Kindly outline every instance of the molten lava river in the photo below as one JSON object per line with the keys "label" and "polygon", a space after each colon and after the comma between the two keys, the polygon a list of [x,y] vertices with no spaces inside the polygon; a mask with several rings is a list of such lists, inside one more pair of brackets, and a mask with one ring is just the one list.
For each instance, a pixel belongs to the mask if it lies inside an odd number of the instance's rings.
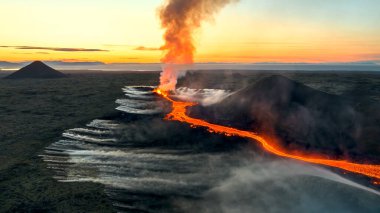
{"label": "molten lava river", "polygon": [[176,101],[169,97],[168,93],[167,93],[158,89],[154,91],[172,103],[172,110],[166,117],[166,119],[178,121],[187,123],[195,127],[206,127],[209,132],[223,134],[227,136],[237,136],[251,139],[260,143],[265,150],[271,153],[279,156],[298,160],[310,163],[323,165],[337,168],[342,169],[347,171],[364,175],[373,178],[380,179],[380,165],[362,164],[350,162],[342,160],[336,160],[320,158],[314,158],[306,156],[301,154],[295,155],[276,147],[273,141],[264,138],[264,137],[252,132],[241,130],[234,128],[210,123],[204,120],[195,118],[189,117],[186,113],[187,108],[196,105],[196,103],[190,102]]}
{"label": "molten lava river", "polygon": [[[112,203],[116,212],[206,212],[210,213],[229,212],[282,212],[284,208],[292,212],[309,212],[310,207],[322,212],[380,212],[380,193],[375,185],[368,186],[361,184],[314,164],[329,166],[365,175],[374,179],[374,184],[379,182],[379,165],[368,165],[296,154],[276,146],[275,141],[255,133],[215,124],[187,115],[187,109],[197,103],[207,104],[226,96],[228,92],[211,89],[193,90],[186,88],[179,88],[170,97],[151,86],[126,86],[122,88],[124,95],[115,101],[117,113],[105,118],[94,119],[83,125],[64,130],[60,138],[48,146],[41,155],[49,168],[55,171],[54,178],[61,182],[92,182],[103,185],[105,193]],[[267,151],[280,157],[262,155],[254,149],[246,149],[246,139],[255,141]],[[193,127],[202,127],[217,134],[210,134],[200,128],[189,128],[188,124]],[[168,105],[172,106],[168,114]],[[188,102],[189,98],[196,101]],[[224,137],[223,135],[236,137]]]}

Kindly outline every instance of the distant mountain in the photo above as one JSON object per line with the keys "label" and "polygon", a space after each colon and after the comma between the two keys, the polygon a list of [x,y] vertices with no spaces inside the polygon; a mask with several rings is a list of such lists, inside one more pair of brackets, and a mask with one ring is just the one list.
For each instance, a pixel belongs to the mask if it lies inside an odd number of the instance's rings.
{"label": "distant mountain", "polygon": [[366,104],[366,110],[357,110],[357,103],[353,100],[319,91],[279,75],[274,75],[249,86],[233,94],[221,102],[217,104],[206,107],[199,106],[191,108],[189,113],[194,116],[204,118],[212,122],[236,127],[274,136],[281,138],[284,146],[290,149],[295,147],[307,150],[317,150],[324,152],[334,153],[338,155],[347,155],[353,156],[367,154],[362,152],[380,153],[380,149],[374,145],[380,136],[378,129],[380,118],[380,114],[375,106]]}
{"label": "distant mountain", "polygon": [[50,78],[59,78],[66,77],[66,75],[52,68],[40,61],[36,61],[26,66],[6,77],[6,79],[15,79],[36,78],[43,78],[41,79]]}
{"label": "distant mountain", "polygon": [[16,63],[4,61],[0,61],[0,70],[5,69],[16,69],[18,68],[26,65],[26,63]]}
{"label": "distant mountain", "polygon": [[51,66],[60,66],[58,67],[67,66],[71,66],[73,67],[78,66],[90,66],[88,67],[96,66],[100,66],[105,65],[105,63],[99,62],[74,62],[58,61],[49,61],[45,63]]}
{"label": "distant mountain", "polygon": [[0,66],[7,66],[5,67],[11,66],[15,66],[20,65],[18,63],[14,63],[5,61],[0,61]]}

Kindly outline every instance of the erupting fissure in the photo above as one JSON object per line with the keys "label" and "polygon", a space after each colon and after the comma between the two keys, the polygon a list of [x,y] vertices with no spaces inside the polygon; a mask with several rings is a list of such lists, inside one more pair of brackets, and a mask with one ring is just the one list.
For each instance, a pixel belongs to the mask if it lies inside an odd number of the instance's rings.
{"label": "erupting fissure", "polygon": [[260,143],[264,149],[279,156],[316,164],[339,168],[348,171],[361,174],[370,177],[380,179],[380,165],[361,164],[340,160],[334,160],[323,158],[310,157],[304,154],[294,154],[283,150],[279,147],[271,140],[252,132],[210,123],[204,120],[189,117],[186,113],[186,108],[197,104],[190,102],[175,101],[169,97],[169,91],[175,90],[177,79],[184,69],[185,65],[192,64],[195,50],[192,35],[194,31],[200,27],[203,20],[211,18],[213,15],[227,4],[239,0],[167,0],[167,3],[159,11],[162,26],[165,30],[164,38],[165,44],[160,48],[166,52],[162,60],[164,66],[161,74],[159,87],[154,91],[159,95],[171,102],[173,106],[171,111],[166,117],[166,119],[189,123],[192,127],[205,127],[211,132],[219,133],[228,136],[238,136],[251,139]]}
{"label": "erupting fissure", "polygon": [[187,108],[196,105],[197,103],[190,102],[176,101],[170,98],[167,92],[163,91],[159,89],[156,89],[155,92],[166,99],[172,103],[172,111],[168,114],[165,119],[178,121],[187,123],[194,127],[205,127],[211,132],[219,133],[228,136],[237,136],[251,139],[260,143],[264,149],[271,153],[279,156],[298,160],[310,163],[323,165],[337,168],[352,172],[361,174],[373,178],[380,179],[380,165],[364,164],[355,163],[342,160],[335,160],[320,158],[309,157],[305,155],[299,154],[293,154],[283,150],[277,146],[275,144],[273,141],[264,138],[264,137],[252,132],[210,123],[204,120],[195,118],[189,117],[186,113]]}

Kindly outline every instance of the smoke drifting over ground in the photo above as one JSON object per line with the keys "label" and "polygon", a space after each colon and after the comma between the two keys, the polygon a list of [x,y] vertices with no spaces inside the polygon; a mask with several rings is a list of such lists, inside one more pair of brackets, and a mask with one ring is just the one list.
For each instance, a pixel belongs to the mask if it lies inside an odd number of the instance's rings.
{"label": "smoke drifting over ground", "polygon": [[196,207],[202,209],[202,212],[267,212],[271,213],[276,212],[338,212],[374,212],[378,209],[374,208],[359,207],[355,200],[353,203],[345,201],[354,199],[353,194],[367,197],[368,200],[361,204],[371,206],[371,202],[377,200],[380,193],[374,190],[351,181],[325,169],[320,168],[297,162],[285,160],[269,160],[265,158],[256,158],[255,160],[246,161],[246,165],[232,169],[230,177],[225,180],[219,185],[206,192],[203,204]]}
{"label": "smoke drifting over ground", "polygon": [[[252,147],[253,143],[244,139],[211,134],[201,128],[194,129],[185,124],[162,120],[167,107],[162,99],[151,93],[152,87],[129,87],[123,88],[125,98],[117,100],[121,114],[114,118],[94,120],[84,127],[67,130],[62,135],[62,139],[54,143],[47,148],[43,158],[56,173],[56,179],[65,182],[94,182],[103,184],[117,211],[122,212],[272,212],[280,212],[285,209],[290,212],[309,212],[312,206],[317,212],[346,212],[350,210],[363,210],[367,212],[379,212],[379,193],[369,188],[353,182],[325,169],[289,160],[281,160],[275,157],[266,155]],[[193,90],[180,87],[177,91],[178,98],[185,97],[204,102],[210,97],[219,97],[223,99],[231,93],[221,90]],[[153,113],[150,109],[162,109]]]}
{"label": "smoke drifting over ground", "polygon": [[164,6],[160,10],[160,16],[162,28],[166,29],[164,36],[165,44],[160,48],[165,51],[166,51],[165,56],[161,59],[164,64],[160,80],[161,82],[160,89],[165,91],[174,90],[177,83],[177,79],[185,69],[187,65],[192,64],[194,59],[195,47],[193,41],[193,34],[195,30],[201,27],[202,21],[211,19],[215,13],[216,13],[226,5],[232,2],[236,2],[238,0],[168,0]]}
{"label": "smoke drifting over ground", "polygon": [[223,100],[229,96],[234,93],[229,91],[217,89],[192,89],[184,87],[179,87],[181,88],[176,89],[174,94],[173,97],[175,97],[181,100],[185,101],[189,101],[199,103],[204,106],[209,106],[218,103]]}

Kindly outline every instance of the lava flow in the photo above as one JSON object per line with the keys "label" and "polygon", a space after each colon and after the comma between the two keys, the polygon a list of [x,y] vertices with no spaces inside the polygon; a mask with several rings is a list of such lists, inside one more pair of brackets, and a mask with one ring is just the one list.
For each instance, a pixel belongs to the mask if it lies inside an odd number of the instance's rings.
{"label": "lava flow", "polygon": [[172,110],[166,117],[166,119],[178,121],[187,123],[195,127],[206,127],[208,131],[226,135],[227,136],[238,136],[255,140],[261,144],[265,150],[269,152],[279,156],[298,160],[310,163],[323,165],[338,168],[355,173],[358,173],[370,177],[380,179],[380,165],[362,164],[354,163],[342,160],[335,160],[320,158],[316,158],[308,157],[304,155],[297,154],[297,155],[286,152],[275,146],[274,142],[267,139],[255,133],[238,129],[215,124],[209,123],[206,121],[200,119],[189,117],[186,113],[187,106],[188,107],[196,105],[196,103],[190,102],[175,101],[169,97],[167,92],[158,89],[154,92],[163,97],[172,103]]}

